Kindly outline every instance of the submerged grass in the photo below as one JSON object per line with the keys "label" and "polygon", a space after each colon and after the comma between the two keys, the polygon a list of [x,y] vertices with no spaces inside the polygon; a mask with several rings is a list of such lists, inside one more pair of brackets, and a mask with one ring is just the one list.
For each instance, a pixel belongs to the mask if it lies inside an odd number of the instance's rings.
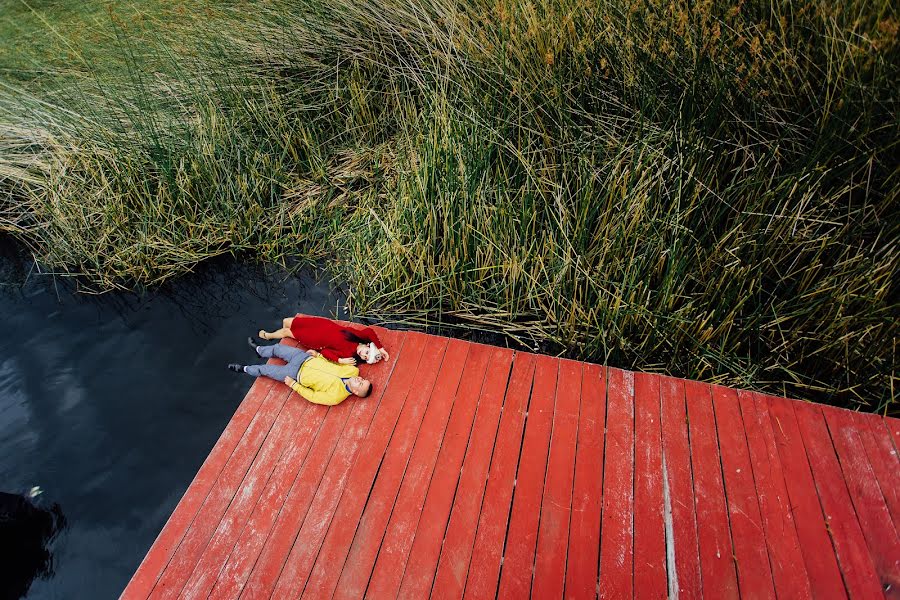
{"label": "submerged grass", "polygon": [[[615,0],[476,0],[287,2],[279,0],[227,7],[172,2],[92,22],[101,45],[58,31],[45,39],[91,57],[79,63],[37,58],[38,45],[17,49],[16,59],[46,66],[33,77],[1,63],[0,90],[0,228],[27,243],[42,262],[62,272],[85,275],[97,290],[156,283],[225,252],[272,261],[329,259],[332,270],[348,287],[356,314],[398,322],[500,332],[524,345],[628,368],[650,370],[896,414],[898,217],[898,14],[887,0],[702,2]],[[27,13],[51,23],[56,13],[53,4]]]}

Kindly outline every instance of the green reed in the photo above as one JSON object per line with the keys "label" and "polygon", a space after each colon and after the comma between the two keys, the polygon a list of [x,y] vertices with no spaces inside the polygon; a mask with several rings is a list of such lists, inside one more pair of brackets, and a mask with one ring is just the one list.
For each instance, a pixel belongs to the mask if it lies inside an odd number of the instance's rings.
{"label": "green reed", "polygon": [[0,82],[0,228],[29,244],[41,261],[60,271],[83,275],[98,289],[151,284],[186,271],[203,258],[225,253],[276,261],[327,259],[332,274],[347,287],[355,314],[395,322],[498,332],[523,345],[580,358],[888,412],[896,412],[898,217],[898,12],[890,1],[735,2],[539,1],[318,2],[309,0],[199,9],[169,28],[145,14],[141,27],[111,17],[108,29],[118,41],[105,55],[86,44],[98,69],[54,70],[52,77]]}

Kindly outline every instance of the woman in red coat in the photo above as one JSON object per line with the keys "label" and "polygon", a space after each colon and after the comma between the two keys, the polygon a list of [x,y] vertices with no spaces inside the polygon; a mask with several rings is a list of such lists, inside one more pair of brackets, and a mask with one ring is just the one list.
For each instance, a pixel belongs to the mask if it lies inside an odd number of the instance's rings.
{"label": "woman in red coat", "polygon": [[348,328],[325,318],[296,315],[296,317],[285,318],[281,329],[271,332],[260,330],[259,337],[267,340],[287,338],[295,339],[305,349],[318,351],[326,359],[344,364],[356,364],[358,358],[371,364],[380,360],[389,360],[389,355],[377,335],[371,328],[355,329]]}

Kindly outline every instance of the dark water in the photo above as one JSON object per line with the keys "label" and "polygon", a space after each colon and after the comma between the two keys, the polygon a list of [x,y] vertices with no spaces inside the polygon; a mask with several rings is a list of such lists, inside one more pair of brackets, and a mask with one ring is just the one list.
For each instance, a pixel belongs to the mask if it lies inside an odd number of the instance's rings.
{"label": "dark water", "polygon": [[[0,257],[0,491],[22,493],[38,485],[42,491],[36,502],[48,506],[58,503],[67,525],[50,543],[53,573],[32,583],[27,598],[115,598],[122,591],[252,383],[252,378],[226,371],[225,364],[251,360],[244,338],[262,327],[270,328],[296,312],[335,317],[340,295],[312,278],[228,263],[214,263],[152,295],[108,294],[94,297],[74,292],[71,282],[29,272],[31,263],[8,255]],[[2,586],[9,573],[0,578],[0,598],[4,597]]]}

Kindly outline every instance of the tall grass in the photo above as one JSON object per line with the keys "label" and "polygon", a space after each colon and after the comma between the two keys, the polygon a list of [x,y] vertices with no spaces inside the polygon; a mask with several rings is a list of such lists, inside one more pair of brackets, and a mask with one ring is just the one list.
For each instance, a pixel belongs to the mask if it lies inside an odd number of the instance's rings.
{"label": "tall grass", "polygon": [[99,289],[157,283],[216,253],[313,261],[327,256],[331,271],[347,285],[356,314],[398,322],[500,332],[524,345],[575,357],[895,413],[898,237],[898,14],[888,0],[699,2],[467,0],[317,2],[309,0],[209,9],[174,27],[150,27],[153,43],[136,44],[125,23],[113,26],[119,41],[109,51],[102,73],[64,73],[50,82],[0,83],[0,193],[4,197],[0,227],[28,243],[42,261],[62,271],[83,274]]}

